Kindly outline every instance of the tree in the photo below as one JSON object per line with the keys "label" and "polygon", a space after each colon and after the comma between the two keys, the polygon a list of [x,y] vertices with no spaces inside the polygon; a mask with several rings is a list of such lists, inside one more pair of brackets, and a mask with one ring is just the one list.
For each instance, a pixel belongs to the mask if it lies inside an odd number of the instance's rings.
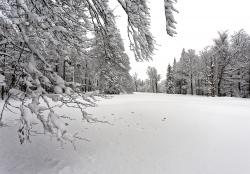
{"label": "tree", "polygon": [[133,76],[132,76],[135,90],[135,92],[138,92],[138,88],[139,84],[138,74],[136,73],[135,72]]}
{"label": "tree", "polygon": [[240,31],[234,33],[234,34],[231,39],[231,55],[232,59],[230,64],[231,70],[232,78],[230,81],[231,86],[229,87],[233,88],[229,90],[233,92],[232,94],[233,96],[244,97],[249,97],[250,81],[250,37],[244,30],[240,30]]}
{"label": "tree", "polygon": [[166,93],[169,94],[173,94],[175,93],[175,89],[173,88],[175,88],[174,81],[173,71],[171,65],[169,64],[167,69],[166,82],[165,81]]}
{"label": "tree", "polygon": [[196,66],[198,58],[199,57],[195,54],[195,50],[191,50],[191,49],[186,52],[185,52],[182,61],[183,59],[182,63],[182,66],[183,70],[186,75],[187,79],[188,77],[189,88],[190,94],[193,95],[194,93],[194,79],[197,72],[196,69],[197,66]]}
{"label": "tree", "polygon": [[220,96],[224,95],[223,92],[223,87],[222,89],[223,84],[225,81],[225,77],[228,72],[227,71],[227,66],[230,64],[231,58],[229,51],[229,45],[228,36],[227,32],[218,32],[220,38],[214,39],[214,48],[216,62],[215,66],[216,70],[216,74],[217,84],[216,83],[217,89],[217,95]]}
{"label": "tree", "polygon": [[[90,51],[91,55],[94,59],[91,63],[94,68],[93,74],[94,72],[97,77],[98,82],[99,82],[98,86],[99,90],[105,92],[103,93],[108,93],[117,94],[121,92],[132,92],[132,78],[129,73],[130,67],[129,58],[125,52],[125,50],[123,42],[119,32],[116,26],[110,26],[108,30],[109,34],[109,40],[110,44],[107,48],[98,32],[95,32],[95,43],[93,47]],[[128,83],[124,83],[125,80]],[[127,86],[130,85],[130,87]]]}
{"label": "tree", "polygon": [[153,93],[157,93],[158,91],[158,83],[160,80],[160,76],[157,72],[157,69],[154,67],[149,66],[147,69],[147,73],[149,80],[149,84],[150,82],[151,89]]}
{"label": "tree", "polygon": [[183,49],[181,55],[179,62],[178,61],[175,65],[175,81],[176,79],[175,86],[176,84],[175,88],[175,92],[178,94],[187,94],[187,90],[188,86],[187,85],[188,77],[187,70],[186,72],[184,64],[186,53],[185,49]]}
{"label": "tree", "polygon": [[[174,58],[172,69],[173,69],[173,82],[175,87],[176,87],[177,79],[177,65],[176,58]],[[174,89],[174,93],[176,94],[176,89]]]}
{"label": "tree", "polygon": [[215,63],[215,59],[213,55],[213,50],[212,50],[207,47],[207,48],[204,49],[200,54],[201,59],[202,63],[201,64],[202,69],[201,73],[202,72],[205,83],[204,85],[208,88],[207,92],[204,91],[204,93],[208,93],[206,94],[213,97],[216,95],[216,78]]}

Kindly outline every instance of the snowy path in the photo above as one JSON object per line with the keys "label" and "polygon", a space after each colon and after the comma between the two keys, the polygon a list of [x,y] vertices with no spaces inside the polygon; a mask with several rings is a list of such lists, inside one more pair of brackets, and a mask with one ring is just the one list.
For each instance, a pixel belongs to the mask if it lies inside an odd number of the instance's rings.
{"label": "snowy path", "polygon": [[[16,128],[7,127],[0,129],[0,174],[34,174],[32,173],[45,174],[55,173],[64,174],[182,174],[250,174],[250,100],[246,99],[194,97],[190,96],[167,95],[163,94],[139,94],[115,96],[113,99],[100,101],[98,107],[94,108],[89,108],[88,111],[100,119],[107,120],[114,125],[102,124],[92,124],[80,123],[79,120],[72,121],[73,127],[73,131],[81,129],[81,136],[88,138],[90,142],[81,141],[77,143],[77,151],[74,151],[71,145],[66,145],[62,150],[56,141],[40,135],[32,137],[32,144],[19,145],[16,132]],[[73,110],[65,110],[65,113],[74,116],[78,114]]]}

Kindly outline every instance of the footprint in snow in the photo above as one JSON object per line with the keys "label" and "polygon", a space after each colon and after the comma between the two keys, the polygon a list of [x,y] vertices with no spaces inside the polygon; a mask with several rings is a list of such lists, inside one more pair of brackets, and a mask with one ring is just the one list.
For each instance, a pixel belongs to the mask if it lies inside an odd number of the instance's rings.
{"label": "footprint in snow", "polygon": [[160,121],[164,121],[168,118],[165,117]]}

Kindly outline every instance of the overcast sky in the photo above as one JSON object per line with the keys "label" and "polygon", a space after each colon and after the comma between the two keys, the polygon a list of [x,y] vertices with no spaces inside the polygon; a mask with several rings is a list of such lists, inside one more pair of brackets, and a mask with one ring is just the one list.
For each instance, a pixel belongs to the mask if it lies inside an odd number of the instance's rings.
{"label": "overcast sky", "polygon": [[[140,78],[147,79],[146,70],[149,65],[157,68],[158,72],[164,80],[168,63],[172,63],[175,56],[178,60],[182,49],[194,49],[198,52],[208,45],[213,45],[213,39],[217,37],[217,31],[229,30],[230,34],[241,29],[243,29],[250,34],[250,13],[249,9],[250,5],[250,1],[246,0],[236,0],[238,1],[226,0],[179,0],[175,7],[179,10],[180,14],[175,14],[175,18],[178,23],[176,26],[178,34],[174,37],[167,36],[165,29],[164,6],[164,0],[148,0],[151,13],[151,31],[158,45],[153,58],[154,60],[150,62],[137,62],[135,61],[132,53],[128,51],[128,43],[126,29],[127,23],[121,8],[115,8],[115,14],[120,16],[117,21],[120,30],[125,43],[126,49],[130,57],[131,67],[131,74],[137,72]],[[111,0],[115,2],[117,0]],[[113,5],[114,8],[117,5]]]}

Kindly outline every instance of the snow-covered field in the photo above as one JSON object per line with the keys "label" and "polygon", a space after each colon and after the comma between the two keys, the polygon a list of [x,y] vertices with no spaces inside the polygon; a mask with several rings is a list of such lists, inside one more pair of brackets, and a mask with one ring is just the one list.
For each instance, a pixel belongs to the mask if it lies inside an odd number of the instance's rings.
{"label": "snow-covered field", "polygon": [[[87,138],[91,142],[83,141],[78,141],[76,145],[78,150],[73,149],[72,145],[68,144],[62,149],[57,141],[47,136],[39,135],[32,137],[32,143],[27,143],[23,145],[19,145],[17,134],[17,127],[4,127],[0,129],[0,174],[97,174],[250,174],[250,99],[197,97],[176,95],[156,94],[148,94],[138,93],[131,95],[124,95],[116,96],[112,99],[104,99],[98,102],[99,106],[94,108],[89,108],[88,112],[100,119],[109,121],[111,124],[96,123],[94,124],[88,124],[82,121],[77,111],[70,109],[64,110],[64,113],[78,119],[70,122],[72,131],[79,131],[79,136]],[[16,121],[10,120],[6,121],[14,125]]]}

